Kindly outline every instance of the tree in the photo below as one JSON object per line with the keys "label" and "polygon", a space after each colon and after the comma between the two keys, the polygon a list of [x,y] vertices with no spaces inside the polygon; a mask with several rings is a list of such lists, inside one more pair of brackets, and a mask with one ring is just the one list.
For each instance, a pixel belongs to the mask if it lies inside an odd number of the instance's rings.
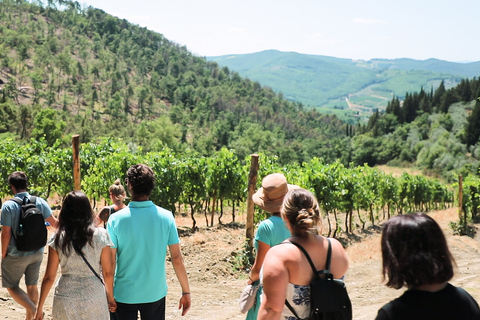
{"label": "tree", "polygon": [[66,125],[64,121],[60,120],[54,109],[46,108],[37,113],[35,117],[34,124],[34,128],[31,134],[32,138],[39,140],[43,137],[47,142],[48,145],[51,146],[56,142],[56,140],[61,138]]}
{"label": "tree", "polygon": [[1,118],[0,127],[0,133],[9,132],[16,132],[17,127],[16,126],[17,112],[14,106],[11,102],[0,103],[0,120]]}
{"label": "tree", "polygon": [[459,101],[459,98],[456,93],[453,89],[451,89],[447,91],[443,95],[441,99],[440,106],[440,111],[444,113],[447,113],[451,105]]}
{"label": "tree", "polygon": [[476,144],[478,141],[480,137],[480,102],[478,99],[470,116],[467,118],[467,122],[465,125],[465,130],[464,128],[465,136],[465,141],[464,141],[467,145],[468,147]]}
{"label": "tree", "polygon": [[406,93],[405,98],[403,105],[403,112],[404,116],[403,118],[406,123],[410,123],[411,122],[415,119],[417,115],[416,112],[418,108],[418,106],[416,106],[415,101],[412,94]]}
{"label": "tree", "polygon": [[20,109],[20,115],[21,133],[20,135],[22,139],[27,138],[28,134],[28,129],[30,129],[32,122],[32,112],[31,107],[25,106],[27,105],[22,105]]}
{"label": "tree", "polygon": [[446,91],[444,83],[444,81],[442,80],[438,88],[436,89],[434,95],[433,93],[432,102],[433,106],[437,107],[437,109],[440,105],[442,97]]}

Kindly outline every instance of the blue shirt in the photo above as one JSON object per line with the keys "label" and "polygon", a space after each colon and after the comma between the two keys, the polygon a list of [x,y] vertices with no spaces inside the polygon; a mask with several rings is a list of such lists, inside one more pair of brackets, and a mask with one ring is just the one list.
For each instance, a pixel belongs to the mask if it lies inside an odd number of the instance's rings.
{"label": "blue shirt", "polygon": [[275,216],[271,216],[271,217],[261,222],[256,233],[255,238],[255,247],[258,251],[258,240],[267,244],[271,247],[278,244],[282,242],[286,239],[290,237],[290,232],[286,227],[281,217]]}
{"label": "blue shirt", "polygon": [[[1,208],[1,215],[0,224],[3,226],[11,227],[12,233],[16,235],[18,231],[20,215],[20,205],[13,201],[5,201]],[[44,248],[43,247],[38,250],[34,251],[19,251],[17,250],[15,238],[12,235],[8,246],[7,255],[17,257],[26,256],[34,254],[40,251],[43,252]],[[36,197],[36,205],[42,213],[44,220],[48,218],[53,214],[47,202],[43,199],[39,197]],[[28,197],[30,200],[30,196],[28,192],[22,192],[17,194],[14,196],[23,201],[24,197]]]}
{"label": "blue shirt", "polygon": [[117,301],[124,303],[148,303],[157,301],[166,296],[167,292],[166,272],[165,268],[166,254],[168,245],[179,243],[179,239],[173,214],[169,211],[157,206],[151,201],[131,201],[127,207],[110,216],[107,225],[107,229],[114,244],[112,248],[117,248],[116,258],[117,260],[114,283],[114,296]]}

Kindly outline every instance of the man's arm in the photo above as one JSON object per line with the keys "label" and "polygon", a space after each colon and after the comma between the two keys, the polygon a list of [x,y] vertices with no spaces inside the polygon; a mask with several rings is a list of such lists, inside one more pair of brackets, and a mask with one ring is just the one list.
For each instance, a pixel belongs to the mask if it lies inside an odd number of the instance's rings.
{"label": "man's arm", "polygon": [[51,226],[55,229],[57,229],[58,220],[52,215],[50,216],[46,219],[44,220],[48,222],[49,222]]}
{"label": "man's arm", "polygon": [[[36,206],[42,211],[45,221],[49,222],[51,226],[55,229],[56,229],[58,224],[58,220],[54,217],[51,209],[49,205],[46,200],[40,197],[36,197]],[[45,218],[47,216],[49,218]]]}
{"label": "man's arm", "polygon": [[3,225],[5,226],[2,226],[1,239],[2,255],[2,259],[6,257],[9,243],[11,238],[11,227],[7,226]]}
{"label": "man's arm", "polygon": [[183,308],[182,309],[182,317],[186,314],[190,308],[191,304],[190,290],[188,280],[187,273],[185,267],[180,249],[179,243],[174,244],[169,246],[170,253],[173,267],[182,289],[182,295],[179,302],[179,309]]}
{"label": "man's arm", "polygon": [[110,312],[115,312],[117,305],[114,299],[113,288],[114,276],[115,266],[112,260],[112,253],[110,247],[107,246],[102,249],[101,258],[101,263],[103,276],[105,284],[105,288]]}

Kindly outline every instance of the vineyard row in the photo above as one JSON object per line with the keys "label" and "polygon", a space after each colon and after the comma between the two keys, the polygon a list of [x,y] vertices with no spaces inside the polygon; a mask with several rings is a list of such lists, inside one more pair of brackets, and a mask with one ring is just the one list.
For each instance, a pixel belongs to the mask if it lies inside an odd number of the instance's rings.
{"label": "vineyard row", "polygon": [[[243,205],[246,200],[250,159],[238,159],[234,151],[222,149],[210,157],[203,157],[193,153],[178,155],[167,149],[160,152],[143,153],[137,149],[135,153],[125,143],[111,139],[106,139],[99,143],[80,144],[81,178],[81,188],[94,203],[102,199],[108,199],[108,188],[118,177],[123,181],[128,167],[135,163],[145,163],[153,169],[156,175],[156,186],[150,200],[176,213],[177,206],[186,205],[189,209],[194,229],[196,225],[195,213],[218,211],[222,217],[224,204],[232,208],[233,221],[235,218],[235,208]],[[352,219],[356,214],[363,228],[367,222],[374,224],[390,215],[444,208],[454,202],[454,188],[432,178],[404,173],[397,177],[366,166],[346,167],[339,162],[325,163],[320,159],[315,158],[306,163],[280,166],[275,158],[260,154],[257,186],[265,175],[275,172],[283,172],[289,182],[310,190],[316,195],[328,219],[329,233],[334,235],[339,230],[352,231]],[[55,194],[63,196],[73,189],[72,160],[72,149],[49,145],[42,140],[20,146],[13,140],[6,139],[0,142],[0,167],[2,180],[6,182],[9,174],[16,170],[24,171],[28,174],[30,193],[48,198]],[[463,205],[471,217],[476,215],[479,203],[478,178],[468,176],[464,183]],[[3,200],[11,196],[8,183],[1,183],[0,196]],[[256,222],[264,218],[264,212],[257,211],[255,216]],[[338,216],[341,211],[346,218],[341,223]],[[330,223],[331,215],[335,221]],[[213,203],[213,209],[207,206]]]}

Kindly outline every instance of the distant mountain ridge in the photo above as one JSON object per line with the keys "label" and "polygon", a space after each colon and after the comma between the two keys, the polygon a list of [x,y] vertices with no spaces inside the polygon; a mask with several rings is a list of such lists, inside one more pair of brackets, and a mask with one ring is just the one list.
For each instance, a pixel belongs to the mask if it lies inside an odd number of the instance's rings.
{"label": "distant mountain ridge", "polygon": [[290,100],[300,102],[308,106],[316,107],[320,109],[333,110],[340,116],[348,116],[354,114],[370,113],[375,109],[383,109],[392,97],[396,96],[402,99],[406,92],[418,91],[422,86],[426,90],[435,89],[442,80],[448,88],[455,85],[465,78],[479,77],[480,73],[480,62],[462,63],[450,62],[436,59],[418,60],[404,58],[391,60],[387,59],[358,60],[316,55],[302,54],[294,52],[283,52],[276,50],[267,50],[262,52],[247,54],[235,54],[212,57],[207,57],[207,60],[216,62],[221,66],[225,66],[243,76],[283,93],[284,97]]}

